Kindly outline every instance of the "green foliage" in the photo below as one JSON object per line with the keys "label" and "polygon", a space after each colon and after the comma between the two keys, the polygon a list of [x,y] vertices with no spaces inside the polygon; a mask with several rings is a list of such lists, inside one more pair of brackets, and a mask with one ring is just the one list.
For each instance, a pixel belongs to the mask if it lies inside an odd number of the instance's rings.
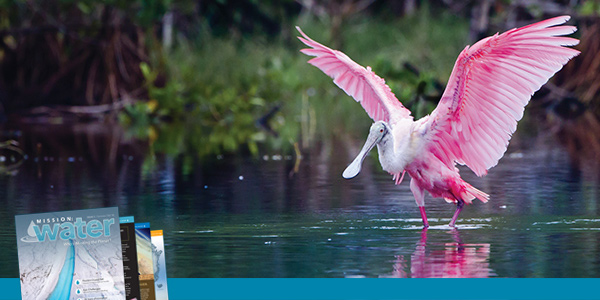
{"label": "green foliage", "polygon": [[[151,101],[156,101],[157,107],[152,114],[173,120],[156,126],[157,136],[153,146],[156,151],[204,156],[242,151],[256,155],[266,151],[281,151],[291,153],[294,143],[301,141],[303,146],[309,146],[312,141],[346,132],[357,138],[363,138],[372,122],[361,107],[335,85],[329,77],[306,62],[311,58],[299,52],[304,45],[294,39],[291,44],[283,38],[268,40],[257,37],[241,40],[236,37],[216,38],[205,30],[197,40],[180,39],[174,49],[157,56],[152,67],[143,63],[140,67],[146,79]],[[372,66],[374,71],[384,78],[401,102],[413,105],[417,118],[429,112],[436,105],[423,99],[440,93],[435,86],[436,81],[446,82],[459,51],[464,47],[468,29],[468,22],[448,14],[432,17],[426,10],[414,16],[390,22],[384,22],[363,16],[352,20],[344,32],[345,48],[341,49],[360,64]],[[327,45],[327,26],[314,20],[305,20],[306,24],[300,24],[306,33]],[[257,125],[257,121],[277,106],[281,108],[265,123],[273,132]],[[144,113],[144,106],[128,109],[130,123],[136,123],[137,113]],[[409,71],[403,65],[408,62],[419,69],[419,74]],[[159,73],[166,73],[166,84],[159,83]],[[141,126],[155,126],[142,117]]]}
{"label": "green foliage", "polygon": [[[238,151],[242,148],[257,156],[259,150],[258,144],[270,139],[284,139],[290,136],[271,136],[257,127],[255,123],[275,105],[287,97],[293,96],[293,93],[285,93],[276,79],[280,77],[274,70],[282,69],[282,63],[278,58],[283,55],[269,52],[282,50],[267,48],[265,43],[247,41],[241,47],[229,40],[206,38],[194,44],[183,40],[177,49],[169,53],[165,61],[166,72],[169,79],[163,87],[153,85],[159,73],[143,63],[140,67],[148,83],[150,100],[158,103],[157,115],[167,116],[174,121],[167,126],[159,126],[158,131],[157,149],[173,153],[172,144],[179,145],[175,151],[195,152],[201,156],[210,154],[229,153]],[[276,132],[285,125],[285,120],[277,116],[268,123]],[[179,136],[184,144],[171,142],[174,136]],[[130,108],[127,113],[133,120],[137,118]],[[148,122],[132,121],[143,124]],[[248,62],[248,57],[255,58]],[[170,141],[163,142],[163,137]]]}
{"label": "green foliage", "polygon": [[599,2],[595,0],[587,0],[589,1],[584,1],[581,5],[579,9],[580,14],[583,16],[600,16],[600,2]]}
{"label": "green foliage", "polygon": [[211,0],[197,2],[197,14],[208,25],[207,28],[211,35],[220,36],[224,36],[229,34],[240,35],[251,35],[255,36],[259,35],[272,36],[278,34],[283,27],[290,26],[287,20],[293,20],[292,13],[299,9],[299,4],[294,0],[247,0],[243,1],[233,0]]}
{"label": "green foliage", "polygon": [[[102,14],[103,8],[108,7],[118,10],[132,18],[135,23],[147,27],[160,20],[168,8],[171,4],[172,0],[136,0],[132,1],[126,0],[62,0],[40,1],[26,1],[20,0],[14,1],[0,0],[0,16],[4,17],[0,20],[0,28],[19,27],[26,25],[35,25],[39,16],[43,16],[52,20],[51,24],[56,26],[60,25],[58,21],[67,24],[76,20],[82,22],[87,25],[92,24],[102,25]],[[128,14],[128,12],[137,12],[134,14]]]}

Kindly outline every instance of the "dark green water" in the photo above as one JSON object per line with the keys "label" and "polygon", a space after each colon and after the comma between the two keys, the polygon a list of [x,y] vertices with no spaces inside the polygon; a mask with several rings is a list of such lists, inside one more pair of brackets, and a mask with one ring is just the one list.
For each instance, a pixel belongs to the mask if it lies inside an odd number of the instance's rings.
{"label": "dark green water", "polygon": [[63,133],[36,128],[17,134],[22,147],[28,151],[28,159],[11,175],[0,176],[0,277],[19,277],[14,227],[14,214],[111,206],[118,206],[122,215],[134,215],[137,221],[149,221],[154,229],[164,229],[168,277],[585,277],[600,277],[600,169],[598,160],[580,157],[576,160],[552,134],[543,132],[532,138],[516,134],[506,155],[486,177],[477,178],[467,169],[460,169],[464,179],[492,196],[487,204],[475,203],[464,209],[455,231],[447,226],[455,207],[440,199],[425,198],[431,225],[428,231],[422,231],[420,216],[407,182],[394,186],[391,176],[382,171],[375,155],[368,158],[360,175],[352,180],[342,179],[341,172],[359,150],[362,141],[349,141],[343,138],[318,143],[304,154],[297,173],[293,173],[295,156],[273,152],[257,158],[222,157],[201,161],[190,161],[179,157],[157,156],[153,159],[148,158],[147,142],[133,141],[117,129],[87,128]]}

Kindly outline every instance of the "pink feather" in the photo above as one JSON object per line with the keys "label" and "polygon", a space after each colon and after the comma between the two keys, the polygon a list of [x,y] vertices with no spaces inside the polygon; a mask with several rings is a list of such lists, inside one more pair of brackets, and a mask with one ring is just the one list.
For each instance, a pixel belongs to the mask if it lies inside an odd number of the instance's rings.
{"label": "pink feather", "polygon": [[400,119],[405,118],[412,118],[411,112],[402,105],[397,99],[386,84],[384,80],[373,72],[369,68],[365,68],[356,63],[343,53],[339,51],[331,49],[309,38],[299,27],[295,27],[304,37],[298,37],[302,42],[311,48],[301,50],[302,53],[315,57],[308,62],[315,66],[334,79],[334,83],[361,104],[371,118],[375,121],[384,121],[393,124]]}
{"label": "pink feather", "polygon": [[[506,150],[510,138],[523,114],[524,107],[529,101],[532,95],[572,58],[580,53],[576,49],[562,47],[577,45],[578,40],[559,36],[573,33],[577,29],[572,26],[553,26],[562,24],[569,20],[569,16],[560,16],[484,39],[462,51],[456,62],[447,86],[439,105],[430,116],[430,151],[437,148],[450,156],[450,161],[463,162],[479,176],[486,174],[487,170],[496,165]],[[480,128],[476,130],[468,130],[469,126]],[[460,151],[448,148],[459,147]]]}

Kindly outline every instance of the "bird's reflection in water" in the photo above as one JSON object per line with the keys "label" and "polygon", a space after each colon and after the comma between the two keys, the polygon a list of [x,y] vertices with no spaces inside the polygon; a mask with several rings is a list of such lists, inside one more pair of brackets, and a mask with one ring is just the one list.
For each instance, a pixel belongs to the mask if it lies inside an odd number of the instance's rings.
{"label": "bird's reflection in water", "polygon": [[496,275],[489,266],[490,248],[490,244],[485,243],[481,244],[469,244],[463,243],[460,237],[459,231],[455,229],[449,231],[453,239],[453,243],[436,244],[427,245],[427,229],[423,229],[420,240],[417,244],[414,252],[410,258],[410,262],[407,262],[403,255],[397,255],[394,270],[391,276],[402,278],[410,277],[417,278],[483,278]]}

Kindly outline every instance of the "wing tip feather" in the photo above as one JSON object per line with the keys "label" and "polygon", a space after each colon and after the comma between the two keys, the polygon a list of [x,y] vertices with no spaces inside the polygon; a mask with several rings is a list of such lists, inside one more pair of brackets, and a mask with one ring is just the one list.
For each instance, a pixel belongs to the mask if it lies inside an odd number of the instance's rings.
{"label": "wing tip feather", "polygon": [[[555,51],[556,61],[560,62],[561,66],[553,72],[544,75],[544,84],[555,73],[559,70],[571,59],[581,53],[579,50],[563,46],[574,46],[580,44],[580,40],[574,38],[560,37],[564,35],[569,35],[577,31],[577,27],[569,25],[560,25],[567,22],[572,18],[568,15],[562,15],[522,27],[509,30],[499,35],[497,34],[489,38],[480,41],[476,43],[471,47],[467,46],[460,54],[455,65],[455,68],[462,60],[470,60],[467,54],[480,49],[484,46],[491,46],[484,42],[496,38],[513,39],[517,40],[521,38],[526,39],[536,38],[554,40],[552,43],[547,43],[549,47]],[[488,169],[496,165],[505,152],[509,141],[516,128],[516,124],[518,119],[522,118],[523,112],[522,107],[528,103],[532,94],[540,88],[536,85],[536,89],[532,91],[526,89],[520,92],[524,101],[522,104],[517,120],[505,121],[515,116],[507,113],[497,122],[494,117],[489,119],[505,133],[501,133],[498,138],[503,139],[505,144],[490,152],[491,156],[478,156],[473,149],[463,149],[460,154],[455,153],[449,156],[455,163],[459,163],[463,162],[478,176],[482,176],[486,174]],[[441,142],[436,142],[444,149],[444,143],[448,142],[443,134],[447,128],[439,131]],[[453,76],[458,76],[454,68],[449,83],[458,84],[457,80],[452,81]],[[462,125],[449,122],[440,122],[454,126]],[[442,110],[438,111],[439,105],[432,114],[438,113],[443,114]],[[443,95],[449,92],[455,93],[455,90],[448,90],[448,87]],[[440,126],[432,122],[429,128]],[[531,76],[517,76],[523,78],[528,78]],[[526,74],[519,70],[519,74]],[[515,69],[511,66],[510,70]],[[559,52],[558,49],[564,49]],[[483,144],[479,146],[487,146]]]}
{"label": "wing tip feather", "polygon": [[310,39],[302,30],[299,26],[295,26],[296,30],[305,38]]}
{"label": "wing tip feather", "polygon": [[[311,48],[301,49],[300,52],[307,55],[316,57],[309,60],[308,63],[318,68],[334,80],[335,84],[356,101],[361,103],[369,115],[376,121],[381,120],[385,120],[389,122],[399,118],[411,118],[410,111],[401,104],[386,84],[384,79],[378,76],[372,71],[370,67],[364,68],[353,61],[346,55],[342,52],[329,48],[313,40],[304,33],[299,26],[295,26],[296,30],[302,35],[297,37],[300,41]],[[376,102],[378,106],[374,108],[372,101]],[[348,73],[352,73],[349,75],[344,75]],[[374,100],[368,97],[374,97]]]}
{"label": "wing tip feather", "polygon": [[329,51],[333,50],[315,41],[309,37],[303,32],[299,26],[295,26],[295,27],[299,32],[302,36],[298,36],[297,38],[303,43],[307,46],[308,46],[314,49]]}

